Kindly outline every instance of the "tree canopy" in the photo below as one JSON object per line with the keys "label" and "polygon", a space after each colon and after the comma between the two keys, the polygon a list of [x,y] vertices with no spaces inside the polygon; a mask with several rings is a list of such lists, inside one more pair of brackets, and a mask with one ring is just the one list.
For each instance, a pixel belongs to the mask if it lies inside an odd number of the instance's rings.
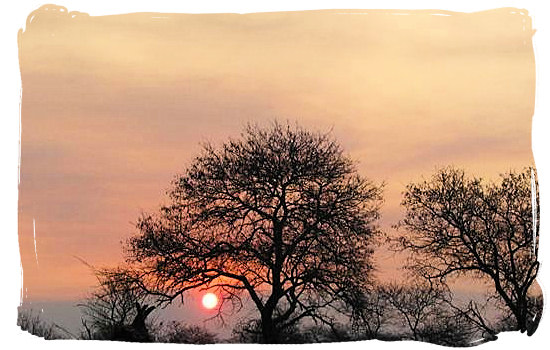
{"label": "tree canopy", "polygon": [[372,254],[376,236],[382,187],[359,175],[353,162],[329,134],[310,132],[299,127],[275,123],[268,127],[248,126],[239,138],[230,140],[219,147],[207,144],[184,173],[176,177],[169,192],[170,203],[161,207],[157,214],[144,214],[137,223],[138,232],[128,243],[128,261],[141,266],[141,280],[150,293],[158,296],[162,302],[170,302],[187,291],[195,289],[213,289],[221,298],[219,313],[227,306],[238,311],[243,296],[247,296],[258,309],[263,342],[277,342],[277,334],[306,318],[327,324],[333,323],[334,310],[344,310],[370,278],[373,267]]}
{"label": "tree canopy", "polygon": [[518,329],[530,333],[534,330],[530,322],[536,312],[532,307],[530,292],[535,280],[539,264],[537,260],[538,233],[538,192],[534,174],[530,168],[519,173],[511,172],[502,175],[499,183],[485,183],[479,178],[469,177],[461,170],[450,167],[439,170],[430,180],[408,185],[402,203],[407,212],[399,226],[407,231],[400,239],[398,247],[412,252],[410,266],[428,279],[444,279],[451,276],[470,274],[486,277],[494,287],[495,294],[513,314]]}

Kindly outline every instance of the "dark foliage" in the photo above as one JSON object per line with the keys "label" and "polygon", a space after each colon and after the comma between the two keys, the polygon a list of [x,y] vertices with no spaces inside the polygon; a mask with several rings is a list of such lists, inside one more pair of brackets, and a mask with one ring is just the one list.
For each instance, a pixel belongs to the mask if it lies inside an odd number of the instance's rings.
{"label": "dark foliage", "polygon": [[[282,344],[303,344],[308,343],[339,342],[353,339],[349,329],[335,322],[331,322],[330,326],[323,324],[312,324],[308,325],[302,324],[295,324],[291,327],[287,327],[277,333],[277,343]],[[262,341],[261,320],[250,320],[252,321],[242,322],[235,327],[233,331],[233,337],[232,342],[243,343],[257,343]]]}

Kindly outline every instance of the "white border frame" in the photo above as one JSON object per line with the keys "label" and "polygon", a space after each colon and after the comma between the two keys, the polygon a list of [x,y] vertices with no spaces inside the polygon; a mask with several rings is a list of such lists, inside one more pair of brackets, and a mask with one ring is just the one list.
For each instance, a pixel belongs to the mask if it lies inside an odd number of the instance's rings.
{"label": "white border frame", "polygon": [[[465,2],[425,0],[409,1],[397,0],[375,1],[342,0],[294,1],[285,0],[265,2],[249,0],[188,2],[172,0],[126,1],[98,0],[60,0],[55,3],[73,11],[85,12],[93,16],[135,12],[210,13],[229,12],[238,13],[324,9],[426,9],[471,12],[507,7],[523,8],[529,11],[536,33],[533,39],[537,74],[535,112],[533,120],[533,147],[538,174],[541,198],[540,255],[541,267],[538,280],[545,293],[545,301],[549,301],[544,283],[550,280],[546,263],[550,262],[550,240],[545,237],[549,235],[550,223],[550,156],[545,150],[550,150],[550,123],[548,119],[550,100],[544,98],[550,91],[550,18],[545,1],[505,1],[483,0]],[[20,99],[21,82],[17,52],[17,30],[24,27],[27,17],[32,11],[47,3],[31,0],[4,5],[1,35],[1,75],[2,79],[0,99],[3,112],[1,117],[0,136],[1,148],[0,211],[3,225],[1,262],[4,267],[4,281],[0,299],[1,306],[0,327],[3,342],[16,343],[20,346],[36,346],[54,349],[68,349],[77,346],[83,349],[92,349],[99,345],[107,349],[166,348],[159,344],[124,344],[111,342],[53,341],[47,342],[19,330],[16,325],[17,309],[20,299],[21,273],[17,229],[17,207],[19,172]],[[545,311],[538,331],[531,337],[517,333],[500,333],[498,341],[480,345],[484,349],[500,349],[525,345],[531,348],[542,348],[542,344],[549,343],[550,333],[549,307],[545,307]],[[440,347],[432,344],[409,342],[384,343],[377,341],[344,344],[348,348],[359,349],[365,347],[372,347],[384,349],[435,349]],[[251,348],[257,345],[218,345],[205,346],[206,349],[234,348],[244,346]],[[331,344],[298,345],[297,348],[330,348]],[[296,348],[287,344],[286,348]]]}

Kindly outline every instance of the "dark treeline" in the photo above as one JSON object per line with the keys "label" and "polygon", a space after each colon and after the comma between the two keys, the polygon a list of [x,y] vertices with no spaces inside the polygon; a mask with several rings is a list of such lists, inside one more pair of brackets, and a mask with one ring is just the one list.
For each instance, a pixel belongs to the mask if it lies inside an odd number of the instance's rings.
{"label": "dark treeline", "polygon": [[[407,185],[401,204],[405,215],[391,234],[380,230],[378,224],[384,186],[360,175],[355,164],[329,134],[311,132],[296,126],[275,123],[267,128],[248,126],[239,138],[230,140],[219,147],[207,144],[185,172],[175,177],[168,195],[171,202],[154,214],[142,214],[137,223],[137,233],[125,243],[126,264],[111,269],[95,270],[99,286],[80,307],[83,315],[80,338],[148,342],[210,343],[219,342],[300,343],[372,339],[391,340],[410,339],[452,346],[468,346],[495,339],[499,331],[518,330],[530,335],[536,330],[542,311],[542,299],[536,285],[538,232],[538,191],[535,173],[531,168],[502,174],[499,182],[486,182],[455,167],[440,168],[429,179]],[[151,321],[153,315],[193,290],[207,290],[218,295],[217,317],[221,320],[230,317],[235,325],[231,339],[220,339],[203,328],[176,322],[163,323]],[[381,283],[376,278],[373,254],[376,248],[384,244],[409,257],[404,267],[407,279],[391,283]],[[460,277],[481,279],[488,287],[484,300],[458,298],[447,283]],[[254,307],[257,316],[247,319],[238,316],[245,303]],[[46,330],[36,331],[21,320],[21,327],[46,338],[56,338]]]}

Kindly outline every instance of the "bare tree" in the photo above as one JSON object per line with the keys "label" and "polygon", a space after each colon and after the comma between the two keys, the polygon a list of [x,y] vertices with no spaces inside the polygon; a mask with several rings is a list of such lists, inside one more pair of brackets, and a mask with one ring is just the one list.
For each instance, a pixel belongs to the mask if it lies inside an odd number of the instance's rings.
{"label": "bare tree", "polygon": [[531,334],[534,326],[531,322],[533,311],[529,306],[529,292],[535,280],[539,264],[537,260],[538,232],[538,191],[533,170],[527,169],[520,173],[510,172],[502,175],[500,182],[487,184],[478,178],[465,176],[464,171],[450,167],[439,170],[430,180],[408,185],[402,203],[406,210],[406,216],[398,226],[407,231],[399,240],[398,248],[411,251],[410,267],[428,279],[441,279],[461,275],[484,277],[494,286],[495,295],[500,298],[515,318],[517,330]]}
{"label": "bare tree", "polygon": [[171,204],[163,206],[157,216],[145,215],[138,221],[139,234],[129,241],[129,262],[141,265],[142,276],[150,292],[168,303],[187,291],[200,288],[215,290],[222,299],[218,310],[221,316],[224,304],[240,305],[242,295],[246,295],[256,307],[261,321],[262,342],[275,343],[279,332],[305,318],[311,318],[328,324],[333,321],[333,310],[339,310],[355,290],[366,284],[372,269],[373,240],[377,233],[376,222],[381,201],[381,187],[358,175],[352,160],[345,156],[341,148],[329,135],[310,132],[298,127],[276,124],[268,128],[249,126],[239,139],[231,140],[218,148],[207,145],[184,174],[175,179],[170,195]]}
{"label": "bare tree", "polygon": [[496,341],[499,327],[493,322],[488,322],[487,311],[489,304],[493,301],[493,298],[489,298],[482,303],[470,299],[466,304],[458,305],[451,299],[446,301],[448,306],[452,311],[454,313],[455,317],[465,321],[470,325],[471,334],[478,333],[483,339]]}
{"label": "bare tree", "polygon": [[425,328],[432,323],[434,317],[438,317],[441,312],[442,306],[447,295],[447,290],[441,286],[436,286],[428,281],[415,279],[406,283],[390,283],[380,290],[384,298],[393,308],[402,319],[405,327],[409,329],[413,340],[422,340]]}
{"label": "bare tree", "polygon": [[391,317],[389,310],[391,306],[386,295],[385,286],[377,284],[373,284],[370,288],[365,288],[364,292],[360,294],[355,306],[352,310],[352,328],[356,338],[361,339],[375,339],[379,337],[382,327],[386,325]]}
{"label": "bare tree", "polygon": [[83,314],[82,323],[83,331],[81,336],[85,339],[98,339],[127,341],[148,342],[152,340],[146,325],[146,319],[156,307],[148,304],[152,302],[137,281],[135,275],[132,271],[118,268],[118,269],[95,270],[99,286],[87,299],[84,303],[78,305],[81,309]]}
{"label": "bare tree", "polygon": [[457,347],[458,346],[469,346],[497,339],[484,333],[480,333],[477,325],[471,322],[469,318],[465,317],[459,312],[452,312],[445,304],[441,304],[436,315],[428,318],[420,332],[421,339],[424,341],[441,345]]}
{"label": "bare tree", "polygon": [[396,320],[402,319],[402,326],[409,331],[407,336],[414,340],[424,341],[449,346],[467,346],[479,334],[484,341],[493,340],[493,337],[483,337],[482,329],[466,315],[464,311],[453,305],[452,294],[446,285],[414,276],[401,283],[391,283],[380,288],[380,292],[389,305],[386,309],[386,316],[391,316]]}
{"label": "bare tree", "polygon": [[[543,297],[540,290],[539,293],[533,293],[533,295],[528,295],[527,299],[527,305],[529,312],[528,326],[527,331],[530,335],[534,333],[538,327],[540,320],[542,316],[543,306]],[[502,316],[497,320],[496,324],[493,329],[497,329],[501,331],[508,331],[517,329],[517,323],[513,313],[507,308],[503,308]]]}

